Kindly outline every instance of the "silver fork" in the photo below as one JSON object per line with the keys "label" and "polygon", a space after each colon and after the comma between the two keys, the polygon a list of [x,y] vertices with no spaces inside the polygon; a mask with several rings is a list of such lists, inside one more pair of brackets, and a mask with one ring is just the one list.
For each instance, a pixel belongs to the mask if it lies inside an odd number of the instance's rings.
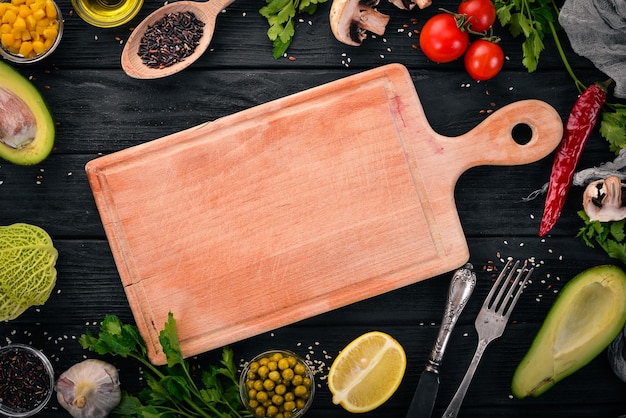
{"label": "silver fork", "polygon": [[[478,345],[469,367],[459,387],[444,414],[442,418],[452,418],[456,417],[481,358],[488,344],[502,335],[509,317],[523,290],[534,268],[527,269],[527,265],[525,261],[512,283],[511,281],[519,265],[519,260],[511,267],[512,260],[509,260],[489,292],[476,318],[475,325],[478,335]],[[527,272],[522,281],[522,275]]]}

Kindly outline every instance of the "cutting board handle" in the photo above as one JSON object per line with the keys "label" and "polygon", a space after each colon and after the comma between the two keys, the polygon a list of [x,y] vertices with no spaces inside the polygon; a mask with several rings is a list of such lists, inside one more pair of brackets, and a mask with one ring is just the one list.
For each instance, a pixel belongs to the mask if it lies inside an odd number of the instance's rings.
{"label": "cutting board handle", "polygon": [[[563,131],[563,123],[560,116],[553,107],[543,101],[531,99],[512,103],[496,111],[469,132],[455,138],[446,138],[444,147],[451,161],[463,162],[456,167],[463,166],[459,175],[469,168],[481,165],[519,165],[535,162],[545,157],[553,151],[562,139]],[[530,139],[523,143],[514,139],[514,130],[518,125],[527,126],[531,133]]]}

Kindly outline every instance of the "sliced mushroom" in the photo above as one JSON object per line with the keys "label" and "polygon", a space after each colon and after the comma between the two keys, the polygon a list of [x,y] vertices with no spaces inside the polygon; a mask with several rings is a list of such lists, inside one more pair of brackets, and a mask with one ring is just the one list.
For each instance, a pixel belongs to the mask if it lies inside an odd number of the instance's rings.
{"label": "sliced mushroom", "polygon": [[432,0],[389,0],[390,4],[391,3],[400,9],[405,10],[412,10],[417,5],[420,9],[424,9],[432,4]]}
{"label": "sliced mushroom", "polygon": [[387,24],[389,20],[389,16],[381,13],[373,8],[379,3],[379,0],[334,0],[330,12],[330,25],[333,33],[337,40],[345,44],[353,46],[360,46],[362,42],[367,36],[367,30],[379,36],[384,34]]}
{"label": "sliced mushroom", "polygon": [[603,222],[616,221],[626,218],[626,207],[625,203],[626,195],[624,192],[626,184],[621,183],[620,177],[614,176],[610,176],[603,180],[598,180],[591,183],[587,186],[583,194],[583,206],[585,213],[589,216],[590,220]]}

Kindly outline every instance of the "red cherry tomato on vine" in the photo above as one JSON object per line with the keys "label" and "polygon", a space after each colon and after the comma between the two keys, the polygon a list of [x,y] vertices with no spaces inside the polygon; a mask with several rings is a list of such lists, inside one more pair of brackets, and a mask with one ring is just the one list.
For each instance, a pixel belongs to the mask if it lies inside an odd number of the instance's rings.
{"label": "red cherry tomato on vine", "polygon": [[502,68],[504,61],[504,54],[502,48],[496,43],[483,39],[478,39],[471,44],[467,50],[464,57],[464,63],[466,70],[472,78],[478,81],[487,80],[497,75]]}
{"label": "red cherry tomato on vine", "polygon": [[453,61],[461,57],[467,48],[469,41],[469,36],[467,32],[459,27],[459,23],[454,15],[449,13],[441,13],[430,18],[423,27],[420,33],[420,46],[425,55],[431,60],[438,63],[444,63]]}
{"label": "red cherry tomato on vine", "polygon": [[466,23],[472,31],[479,32],[484,32],[490,29],[496,20],[496,10],[492,0],[462,0],[458,8],[458,13],[467,16],[467,21]]}

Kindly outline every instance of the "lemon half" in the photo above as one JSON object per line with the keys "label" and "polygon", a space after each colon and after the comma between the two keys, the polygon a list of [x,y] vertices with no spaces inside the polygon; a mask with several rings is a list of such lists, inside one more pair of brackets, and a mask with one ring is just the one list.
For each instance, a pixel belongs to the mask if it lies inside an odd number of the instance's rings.
{"label": "lemon half", "polygon": [[404,376],[406,367],[406,356],[403,348],[396,340],[386,333],[376,331],[372,331],[359,336],[345,347],[337,357],[331,366],[328,377],[328,384],[333,403],[340,405],[349,412],[358,413],[368,412],[378,407],[388,400],[398,388]]}

